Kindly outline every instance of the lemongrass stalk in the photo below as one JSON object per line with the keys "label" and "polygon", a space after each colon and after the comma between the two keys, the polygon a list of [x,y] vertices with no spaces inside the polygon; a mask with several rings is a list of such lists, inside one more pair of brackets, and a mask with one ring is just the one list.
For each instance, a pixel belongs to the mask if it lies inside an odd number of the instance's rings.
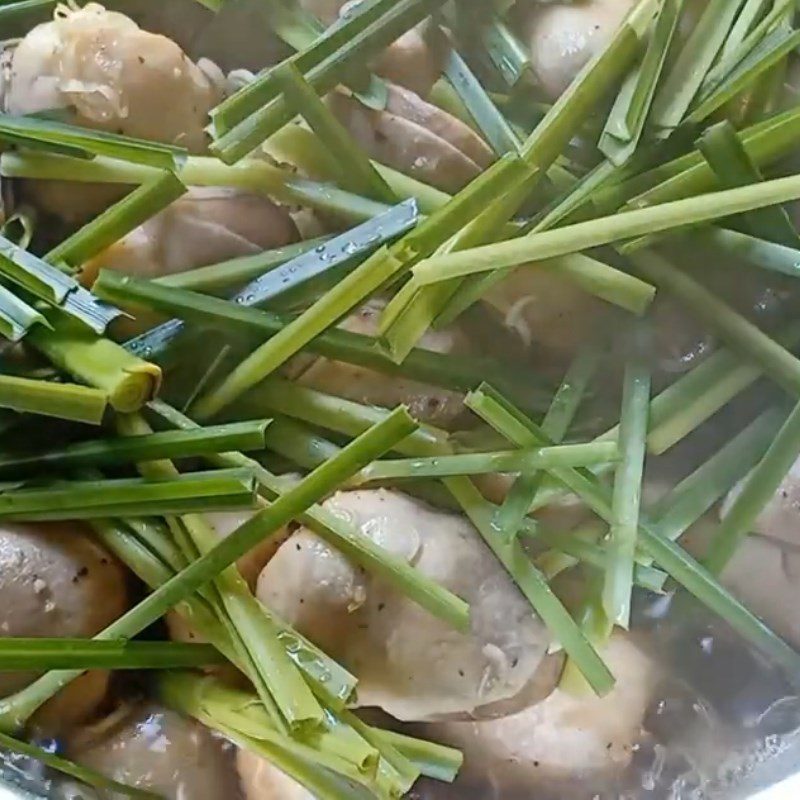
{"label": "lemongrass stalk", "polygon": [[318,749],[275,732],[262,717],[251,720],[249,712],[246,716],[230,713],[242,707],[249,711],[252,706],[252,695],[240,696],[213,680],[188,673],[170,672],[160,675],[157,688],[158,696],[164,704],[186,715],[194,717],[207,726],[218,731],[241,748],[249,750],[266,759],[323,800],[367,800],[369,794],[364,791],[363,784],[367,777],[357,766],[337,756],[326,755]]}
{"label": "lemongrass stalk", "polygon": [[170,481],[153,481],[127,478],[102,481],[60,481],[51,487],[14,489],[0,493],[0,518],[27,521],[44,520],[87,519],[116,515],[125,516],[159,515],[173,513],[188,513],[194,510],[206,511],[249,508],[253,507],[255,486],[252,474],[245,469],[211,471],[204,473],[190,473]]}
{"label": "lemongrass stalk", "polygon": [[662,138],[670,134],[682,121],[693,99],[696,95],[717,54],[720,50],[744,0],[711,0],[705,8],[687,38],[658,91],[654,99],[649,123]]}
{"label": "lemongrass stalk", "polygon": [[[534,269],[551,270],[588,293],[637,315],[642,315],[650,305],[655,295],[655,288],[647,283],[593,258],[577,252],[570,245],[562,248],[571,252],[531,263],[524,262],[523,269]],[[466,308],[493,285],[503,279],[508,273],[508,269],[477,268],[481,261],[472,261],[466,270],[462,270],[457,258],[458,254],[431,257],[414,268],[413,277],[423,288],[428,285],[435,285],[442,281],[450,281],[449,277],[438,277],[439,270],[450,271],[453,264],[459,264],[457,278],[469,274],[477,274],[483,278],[472,290],[468,287],[468,299],[454,298],[460,309]],[[492,248],[532,240],[537,236],[546,236],[547,232],[502,243],[461,251],[475,254],[479,260]],[[507,265],[501,256],[503,267]]]}
{"label": "lemongrass stalk", "polygon": [[542,261],[627,239],[665,231],[686,225],[692,225],[800,198],[800,176],[795,175],[745,187],[727,190],[628,211],[530,235],[523,238],[428,259],[414,268],[415,277],[424,285],[456,277],[492,271],[533,261]]}
{"label": "lemongrass stalk", "polygon": [[576,662],[597,695],[604,695],[613,688],[614,678],[587,638],[583,634],[547,583],[544,577],[533,564],[518,539],[501,538],[492,523],[492,508],[469,479],[461,477],[445,478],[445,485],[456,499],[467,516],[511,576],[523,594],[540,616],[555,640],[559,641],[565,650]]}
{"label": "lemongrass stalk", "polygon": [[501,472],[528,473],[538,470],[562,466],[583,467],[601,463],[613,462],[620,459],[616,444],[612,442],[597,443],[564,445],[544,448],[488,453],[479,453],[377,461],[361,472],[358,478],[359,483],[400,479],[411,479],[489,474]]}
{"label": "lemongrass stalk", "polygon": [[[693,196],[712,190],[717,186],[714,174],[697,150],[665,163],[643,171],[603,188],[593,200],[606,213],[619,207],[627,202],[629,207],[638,208]],[[767,166],[793,150],[800,127],[800,105],[751,125],[738,133],[742,145],[757,167]]]}
{"label": "lemongrass stalk", "polygon": [[74,278],[25,250],[10,240],[0,236],[0,274],[9,281],[21,287],[35,297],[55,305],[64,303],[69,294],[77,290],[78,285]]}
{"label": "lemongrass stalk", "polygon": [[160,386],[162,374],[159,367],[130,354],[113,342],[98,335],[78,324],[56,309],[48,309],[43,311],[52,329],[39,326],[28,334],[27,341],[41,352],[56,366],[75,379],[101,390],[107,395],[109,404],[117,411],[128,412],[137,410],[156,395]]}
{"label": "lemongrass stalk", "polygon": [[[291,46],[300,51],[281,62],[293,66],[304,75],[333,57],[356,35],[362,33],[364,29],[380,20],[392,6],[392,0],[370,0],[351,10],[347,17],[301,47],[295,41]],[[211,111],[215,134],[223,133],[261,108],[280,94],[273,79],[275,68],[268,68],[251,81],[226,98]],[[281,17],[293,16],[295,11],[284,9],[274,15]],[[370,47],[370,42],[364,42],[365,46]],[[279,3],[271,2],[274,7]],[[397,23],[389,20],[390,25]],[[384,44],[390,44],[391,39]]]}
{"label": "lemongrass stalk", "polygon": [[615,476],[612,503],[612,517],[608,545],[608,562],[602,594],[602,605],[609,622],[627,629],[630,623],[631,596],[633,583],[634,559],[637,541],[645,455],[651,382],[650,372],[641,353],[636,353],[627,362],[624,379],[619,441],[621,457]]}
{"label": "lemongrass stalk", "polygon": [[[188,186],[219,186],[236,188],[272,197],[286,203],[306,205],[312,208],[339,213],[358,220],[369,218],[386,209],[384,205],[329,186],[297,177],[295,173],[285,168],[277,167],[262,159],[246,159],[234,165],[226,165],[214,158],[191,155],[176,173],[181,182]],[[100,156],[90,161],[43,153],[6,152],[0,158],[0,174],[11,177],[96,183],[129,184],[144,184],[159,175],[158,171],[146,166],[119,161]]]}
{"label": "lemongrass stalk", "polygon": [[760,461],[783,421],[783,415],[774,409],[764,413],[754,420],[716,453],[677,485],[647,511],[659,536],[675,541],[703,515]]}
{"label": "lemongrass stalk", "polygon": [[4,286],[0,286],[0,335],[13,342],[19,342],[35,324],[47,324],[45,318],[32,306],[24,302]]}
{"label": "lemongrass stalk", "polygon": [[800,32],[777,28],[765,36],[742,61],[733,68],[722,83],[707,96],[703,97],[687,116],[687,122],[691,124],[700,123],[781,62],[800,44]]}
{"label": "lemongrass stalk", "polygon": [[450,783],[454,781],[463,763],[463,756],[461,752],[455,749],[393,731],[374,728],[372,733],[379,740],[391,745],[415,765],[422,775],[429,778],[444,782]]}
{"label": "lemongrass stalk", "polygon": [[350,191],[387,203],[397,202],[397,198],[383,178],[375,169],[369,159],[353,140],[349,133],[315,92],[297,68],[290,62],[279,65],[272,73],[277,87],[291,108],[304,118],[319,139],[326,143],[326,152],[329,156],[340,186]]}
{"label": "lemongrass stalk", "polygon": [[[306,639],[276,618],[280,630],[279,637],[286,651],[295,663],[306,675],[313,686],[326,689],[319,694],[331,708],[339,709],[352,697],[356,679]],[[186,561],[173,569],[162,561],[134,535],[131,529],[117,521],[93,520],[90,524],[103,543],[114,553],[152,590],[165,583],[186,565]],[[193,630],[213,644],[232,663],[244,672],[247,667],[234,647],[229,629],[220,622],[217,610],[199,595],[191,595],[178,603],[175,609]]]}
{"label": "lemongrass stalk", "polygon": [[512,90],[536,83],[527,47],[522,43],[499,15],[494,14],[487,24],[481,26],[482,43],[489,58],[508,87]]}
{"label": "lemongrass stalk", "polygon": [[677,26],[684,0],[664,0],[657,11],[645,53],[639,65],[630,72],[625,80],[609,115],[597,146],[614,165],[622,165],[635,153],[646,122]]}
{"label": "lemongrass stalk", "polygon": [[[388,303],[381,318],[380,333],[383,342],[396,361],[403,361],[458,290],[462,282],[458,279],[453,281],[434,286],[418,288],[413,280],[408,282]],[[440,253],[457,251],[493,240],[503,233],[503,227],[511,218],[539,180],[538,172],[513,155],[505,155],[493,168],[498,172],[502,171],[508,173],[508,180],[501,195],[457,234],[439,249]]]}
{"label": "lemongrass stalk", "polygon": [[[757,363],[741,361],[731,350],[719,349],[699,365],[669,386],[652,400],[650,412],[650,429],[648,433],[648,450],[655,455],[662,454],[680,441],[752,384],[763,374]],[[787,347],[793,347],[800,339],[800,325],[792,324],[778,334],[777,341]],[[618,429],[616,425],[599,438],[615,438]]]}
{"label": "lemongrass stalk", "polygon": [[583,123],[589,110],[595,107],[624,74],[641,52],[645,33],[656,7],[655,3],[647,0],[637,3],[614,34],[609,44],[585,65],[539,123],[523,146],[523,157],[531,164],[546,170],[561,152]]}
{"label": "lemongrass stalk", "polygon": [[[598,367],[599,354],[595,348],[590,347],[578,355],[569,368],[559,388],[552,399],[550,407],[542,422],[542,430],[556,443],[561,442],[574,418],[590,381]],[[511,538],[517,534],[524,519],[533,505],[542,483],[543,475],[520,475],[511,487],[503,503],[495,514],[494,523],[506,538]]]}
{"label": "lemongrass stalk", "polygon": [[489,170],[459,194],[439,212],[419,225],[391,248],[381,248],[289,325],[253,353],[228,376],[227,380],[198,402],[195,412],[202,418],[215,414],[265,377],[275,371],[283,362],[301,349],[306,343],[331,326],[359,303],[376,292],[382,286],[393,281],[410,268],[417,259],[429,253],[463,227],[464,219],[484,202],[497,196],[503,174],[501,170]]}
{"label": "lemongrass stalk", "polygon": [[194,410],[198,418],[208,420],[277,369],[310,341],[332,325],[394,277],[404,267],[404,263],[391,256],[388,249],[381,248],[315,303],[310,309],[303,313],[249,356],[231,372],[224,382],[198,401]]}
{"label": "lemongrass stalk", "polygon": [[[567,555],[571,558],[566,564],[567,568],[575,565],[576,562],[581,562],[602,571],[606,570],[608,560],[606,549],[591,540],[599,535],[599,531],[590,531],[591,536],[583,537],[580,531],[561,532],[544,530],[540,527],[530,532],[526,523],[523,533],[538,543],[546,544],[559,553]],[[645,559],[637,554],[634,565],[633,580],[635,585],[653,592],[662,592],[668,576],[664,572],[642,563]]]}
{"label": "lemongrass stalk", "polygon": [[733,349],[740,352],[754,363],[759,365],[768,376],[794,395],[800,394],[800,360],[719,298],[688,275],[674,267],[663,257],[651,251],[634,254],[631,259],[641,274],[661,288],[679,298],[688,309],[721,337]]}
{"label": "lemongrass stalk", "polygon": [[[136,576],[152,589],[166,582],[180,567],[174,568],[159,558],[158,554],[139,538],[130,527],[119,520],[97,519],[88,523],[103,544],[134,572]],[[233,664],[242,666],[227,628],[220,622],[213,606],[204,598],[197,594],[183,599],[174,609],[192,629],[209,642]]]}
{"label": "lemongrass stalk", "polygon": [[[321,506],[311,506],[298,517],[300,521],[348,557],[418,603],[433,615],[445,620],[459,630],[468,628],[468,610],[465,603],[437,584],[423,576],[405,561],[393,556],[366,536],[358,529]],[[231,467],[246,467],[253,470],[262,494],[271,502],[288,491],[286,482],[273,475],[261,465],[238,453],[214,454],[207,458],[215,465]],[[199,427],[187,417],[160,401],[152,404],[155,412],[177,428],[191,430]],[[353,414],[352,435],[359,435],[367,429]],[[431,450],[430,439],[422,438],[424,449]],[[382,417],[376,413],[371,418],[376,424]],[[295,410],[299,405],[291,401]]]}
{"label": "lemongrass stalk", "polygon": [[100,390],[78,385],[23,378],[7,375],[0,375],[0,407],[12,409],[16,411],[48,416],[95,425],[101,424],[107,405],[107,394]]}
{"label": "lemongrass stalk", "polygon": [[686,239],[686,245],[709,245],[712,250],[725,256],[739,259],[754,267],[794,277],[800,277],[800,248],[789,247],[735,230],[716,227],[711,227],[705,230],[699,231]]}
{"label": "lemongrass stalk", "polygon": [[513,129],[502,114],[497,108],[468,65],[456,50],[451,48],[446,60],[443,72],[445,78],[453,88],[484,137],[498,156],[511,152],[518,152],[521,144]]}
{"label": "lemongrass stalk", "polygon": [[172,642],[124,641],[98,641],[70,638],[5,638],[0,644],[0,667],[4,670],[81,669],[98,669],[121,670],[142,669],[149,670],[199,667],[225,663],[225,659],[213,646],[202,644],[191,644]]}
{"label": "lemongrass stalk", "polygon": [[[335,178],[330,164],[324,153],[325,145],[308,129],[300,125],[287,125],[271,136],[264,144],[264,149],[278,161],[291,163],[296,165],[315,180],[331,181]],[[418,203],[421,211],[426,214],[431,214],[443,207],[452,198],[449,194],[373,160],[373,167],[386,182],[396,196],[403,198],[414,198]]]}
{"label": "lemongrass stalk", "polygon": [[[398,410],[351,443],[335,458],[327,462],[279,497],[269,506],[179,573],[157,588],[146,598],[95,637],[99,639],[130,638],[157,620],[169,609],[210,580],[289,520],[301,514],[335,487],[346,481],[360,469],[393,447],[415,429],[415,424],[404,410]],[[81,674],[78,670],[49,672],[21,691],[0,701],[0,730],[12,729],[21,726],[44,702]]]}
{"label": "lemongrass stalk", "polygon": [[[323,279],[328,284],[340,279],[342,271],[377,249],[383,244],[401,235],[413,227],[419,217],[415,201],[405,201],[301,255],[289,262],[249,282],[231,298],[231,302],[245,307],[260,306],[288,294],[291,302],[297,302],[299,294]],[[136,353],[162,353],[185,329],[184,323],[173,320],[157,327],[126,343],[126,349]],[[98,289],[107,299],[110,291],[125,297],[131,294],[130,279],[114,279],[113,274],[107,274]],[[150,285],[148,296],[157,298],[164,294],[164,290]],[[195,306],[205,303],[204,298],[195,298]],[[142,287],[139,283],[140,295]]]}
{"label": "lemongrass stalk", "polygon": [[[266,431],[270,421],[260,421],[233,423],[207,427],[195,432],[168,431],[131,437],[78,442],[33,453],[0,455],[0,470],[22,470],[26,468],[71,470],[89,466],[99,466],[131,463],[142,460],[184,458],[231,450],[251,451],[264,449],[266,441]],[[0,379],[0,389],[4,382]]]}
{"label": "lemongrass stalk", "polygon": [[14,116],[3,113],[0,117],[0,139],[33,148],[37,147],[52,148],[56,151],[61,147],[83,158],[100,155],[146,165],[161,170],[174,170],[188,153],[180,147],[77,126],[31,116]]}
{"label": "lemongrass stalk", "polygon": [[750,475],[714,534],[704,563],[713,574],[720,574],[734,553],[737,547],[756,526],[758,517],[766,505],[773,499],[781,484],[800,454],[800,403],[792,412],[779,431],[763,458]]}
{"label": "lemongrass stalk", "polygon": [[[303,386],[279,377],[273,376],[248,394],[236,408],[237,415],[251,408],[257,408],[301,420],[312,425],[354,437],[362,434],[372,424],[377,424],[386,418],[389,410],[374,406],[367,406]],[[441,453],[441,448],[448,440],[447,433],[432,426],[422,424],[408,438],[398,443],[394,449],[399,453],[409,456],[434,456]]]}
{"label": "lemongrass stalk", "polygon": [[0,20],[5,24],[15,22],[18,17],[25,17],[39,11],[50,11],[50,7],[55,5],[56,0],[16,0],[16,2],[9,2],[0,7]]}
{"label": "lemongrass stalk", "polygon": [[[355,63],[363,63],[363,59],[375,53],[426,17],[436,5],[440,5],[444,0],[395,0],[379,18],[362,30],[358,31],[323,61],[302,72],[317,94],[322,95],[333,89],[339,82],[343,72]],[[291,120],[292,113],[286,99],[279,94],[216,138],[211,147],[211,151],[227,164],[233,163],[247,155],[262,143],[273,133]]]}
{"label": "lemongrass stalk", "polygon": [[[731,123],[727,120],[713,126],[705,131],[698,141],[698,148],[715,173],[720,184],[724,189],[756,183],[762,180],[762,176],[742,146]],[[742,222],[750,234],[790,247],[797,247],[800,243],[800,239],[785,209],[779,206],[763,208],[743,215]]]}
{"label": "lemongrass stalk", "polygon": [[153,282],[161,286],[208,294],[220,294],[226,290],[234,289],[311,250],[328,240],[328,235],[265,251],[254,255],[244,256],[205,266],[154,278]]}
{"label": "lemongrass stalk", "polygon": [[[743,636],[788,669],[800,669],[800,656],[716,581],[713,575],[678,545],[660,536],[646,520],[640,518],[638,538],[643,551],[657,562],[667,573],[705,605],[724,619]],[[517,446],[542,446],[550,443],[539,427],[485,386],[482,391],[474,393],[468,400],[468,406]],[[555,476],[584,500],[593,511],[609,523],[613,520],[610,495],[593,475],[571,468],[552,471]]]}
{"label": "lemongrass stalk", "polygon": [[[401,376],[459,391],[466,391],[489,377],[525,407],[536,408],[542,391],[536,377],[515,374],[512,366],[494,359],[443,354],[415,347],[400,365],[380,349],[378,338],[339,329],[329,329],[309,342],[304,350],[335,360],[358,365],[392,376]],[[292,316],[259,310],[133,277],[102,269],[94,286],[98,296],[133,303],[201,325],[224,328],[263,338],[274,335],[292,321]],[[140,336],[126,344],[136,353],[151,340]],[[159,348],[154,344],[149,357]]]}

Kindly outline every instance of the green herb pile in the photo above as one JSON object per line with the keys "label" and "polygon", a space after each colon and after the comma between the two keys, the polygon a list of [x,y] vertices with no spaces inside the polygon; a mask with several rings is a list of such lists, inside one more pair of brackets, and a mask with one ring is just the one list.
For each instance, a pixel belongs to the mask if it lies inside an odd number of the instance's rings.
{"label": "green herb pile", "polygon": [[[666,452],[763,377],[779,387],[791,405],[800,398],[797,325],[769,336],[681,268],[681,249],[701,242],[721,259],[734,252],[759,269],[800,277],[800,236],[781,204],[800,199],[800,177],[782,166],[800,138],[800,106],[778,107],[788,60],[800,43],[793,4],[782,0],[709,0],[688,36],[677,31],[684,0],[643,0],[553,105],[542,104],[508,4],[496,1],[476,23],[467,0],[366,0],[328,30],[288,0],[264,0],[265,18],[294,52],[284,62],[264,70],[212,110],[210,156],[41,118],[0,115],[1,178],[129,185],[128,195],[46,253],[34,255],[8,222],[0,241],[0,333],[43,357],[34,370],[0,355],[0,423],[5,441],[18,441],[41,415],[96,427],[43,448],[0,451],[0,518],[19,521],[81,519],[152,591],[92,641],[0,639],[0,668],[52,670],[0,704],[0,727],[14,735],[43,703],[88,668],[155,670],[162,700],[269,759],[323,800],[401,797],[420,775],[452,781],[461,762],[458,752],[368,726],[347,710],[358,680],[257,602],[232,564],[294,519],[458,631],[469,630],[468,605],[317,504],[336,489],[377,483],[435,490],[466,515],[567,654],[569,676],[580,674],[599,695],[615,683],[598,650],[615,626],[629,628],[633,588],[683,587],[774,661],[800,671],[800,656],[725,590],[716,579],[800,453],[800,405],[767,407],[716,454],[650,508],[641,502],[645,456]],[[583,402],[606,376],[601,345],[588,341],[557,387],[495,359],[446,356],[420,348],[422,335],[460,318],[494,285],[518,266],[555,272],[629,316],[630,339],[617,426],[589,441],[576,424]],[[437,93],[488,141],[497,160],[453,197],[369,160],[322,100],[343,83],[363,102],[380,109],[386,86],[362,67],[407,30],[427,20],[430,32],[445,26],[452,43]],[[82,264],[176,200],[190,185],[238,187],[336,215],[351,227],[336,235],[153,280],[102,270],[90,293],[74,277]],[[460,392],[496,445],[475,452],[446,432],[414,421],[406,410],[364,406],[294,384],[280,373],[287,361],[303,351]],[[723,344],[710,358],[655,394],[647,351],[648,313],[657,292],[672,296]],[[557,535],[541,529],[529,513],[572,493],[605,523],[595,531]],[[705,564],[681,547],[682,534],[747,473],[747,484],[715,533]],[[177,390],[170,379],[196,333],[210,328],[230,342],[198,380]],[[548,583],[579,562],[598,576],[596,592],[574,618]],[[137,642],[134,637],[175,607],[210,645]],[[326,182],[313,181],[253,154],[267,139],[280,140],[301,169],[328,151]],[[121,308],[147,309],[172,319],[123,344],[108,338]],[[338,322],[378,293],[390,295],[376,338],[337,329]],[[254,517],[221,542],[201,512],[252,507]],[[254,687],[245,693],[187,668],[224,662],[236,665]],[[472,477],[497,472],[516,473],[513,486],[499,507],[483,497]],[[313,282],[317,289],[291,311],[261,310],[263,305]],[[53,5],[39,0],[0,4],[0,25]],[[266,452],[306,474],[290,482],[267,469]],[[101,777],[43,754],[50,765],[100,786]],[[534,562],[523,545],[538,539],[548,552]],[[185,458],[205,467],[179,471]],[[0,744],[30,750],[5,736]]]}

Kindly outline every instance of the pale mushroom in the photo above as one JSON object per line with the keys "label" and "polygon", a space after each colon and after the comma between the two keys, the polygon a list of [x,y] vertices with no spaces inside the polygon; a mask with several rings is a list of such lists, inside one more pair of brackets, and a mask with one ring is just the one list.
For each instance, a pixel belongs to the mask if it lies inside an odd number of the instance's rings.
{"label": "pale mushroom", "polygon": [[407,89],[391,84],[385,110],[370,109],[343,90],[330,93],[328,101],[332,110],[364,151],[373,159],[417,179],[448,192],[457,192],[474,178],[493,161],[493,154],[487,144],[466,124]]}
{"label": "pale mushroom", "polygon": [[592,785],[580,781],[592,781],[623,770],[630,762],[637,745],[644,737],[643,723],[648,704],[657,679],[656,667],[626,634],[616,632],[602,650],[602,656],[617,679],[615,686],[606,696],[598,697],[587,688],[585,693],[571,694],[560,688],[542,701],[512,715],[492,720],[469,722],[450,722],[426,726],[426,736],[462,749],[465,755],[465,770],[479,782],[490,785],[499,798],[521,787],[529,791],[540,784],[563,786],[559,797],[571,797],[568,786]]}
{"label": "pale mushroom", "polygon": [[379,707],[400,720],[426,720],[448,715],[479,714],[489,706],[519,695],[544,697],[552,688],[560,661],[546,657],[550,635],[470,523],[460,516],[442,512],[397,492],[380,489],[339,493],[323,503],[328,510],[348,520],[377,543],[471,604],[471,631],[461,634],[385,583],[356,567],[308,529],[300,529],[281,546],[259,577],[257,595],[262,602],[359,676],[358,700],[362,707]]}
{"label": "pale mushroom", "polygon": [[[125,572],[117,560],[94,541],[89,531],[78,522],[19,524],[4,523],[0,529],[0,635],[11,637],[92,637],[123,614],[128,605]],[[73,682],[41,709],[33,720],[34,724],[50,732],[57,732],[89,717],[105,698],[109,673],[94,670]],[[2,672],[0,676],[0,695],[6,696],[22,688],[36,677],[30,672]]]}
{"label": "pale mushroom", "polygon": [[555,100],[563,93],[586,63],[604,49],[634,4],[633,0],[576,0],[576,2],[554,3],[529,2],[524,10],[523,27],[529,47],[532,68],[539,84],[549,99]]}
{"label": "pale mushroom", "polygon": [[101,268],[108,268],[146,278],[158,277],[272,249],[297,241],[298,233],[289,213],[265,197],[230,188],[212,187],[196,187],[84,265],[83,276],[90,283]]}
{"label": "pale mushroom", "polygon": [[[162,795],[167,800],[215,800],[238,797],[238,789],[232,754],[226,751],[227,746],[202,725],[175,712],[149,702],[137,708],[104,731],[98,739],[88,741],[85,732],[76,742],[67,742],[67,752],[71,758],[117,781]],[[116,800],[124,795],[107,791],[101,795],[104,800]]]}
{"label": "pale mushroom", "polygon": [[[222,74],[211,62],[193,63],[170,38],[143,30],[126,15],[108,10],[95,2],[79,8],[59,4],[53,20],[34,27],[13,50],[5,81],[3,107],[8,114],[23,115],[62,109],[75,125],[186,147],[192,152],[205,151],[207,139],[204,129],[210,109],[222,99]],[[73,222],[88,218],[120,195],[118,187],[85,185],[77,189],[73,183],[34,181],[28,186],[37,206]]]}

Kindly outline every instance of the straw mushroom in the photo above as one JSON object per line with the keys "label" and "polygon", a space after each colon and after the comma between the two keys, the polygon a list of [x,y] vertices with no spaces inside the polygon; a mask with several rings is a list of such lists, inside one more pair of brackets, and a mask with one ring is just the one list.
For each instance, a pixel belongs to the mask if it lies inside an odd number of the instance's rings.
{"label": "straw mushroom", "polygon": [[576,2],[530,3],[525,7],[522,27],[529,45],[531,65],[539,84],[549,99],[555,100],[564,92],[578,73],[589,60],[603,50],[634,4],[632,0],[577,0]]}
{"label": "straw mushroom", "polygon": [[439,108],[427,102],[413,92],[400,86],[390,85],[385,110],[369,109],[342,89],[331,93],[328,100],[331,109],[361,147],[373,159],[445,191],[456,193],[492,163],[493,155],[487,144],[466,124]]}
{"label": "straw mushroom", "polygon": [[604,697],[595,696],[587,687],[585,693],[571,694],[560,688],[541,702],[509,716],[484,721],[452,722],[429,725],[425,735],[463,749],[466,767],[475,778],[496,788],[499,797],[519,786],[528,789],[542,784],[562,786],[560,797],[572,796],[565,787],[621,771],[630,763],[637,744],[643,737],[643,721],[656,679],[655,666],[626,634],[615,633],[601,653],[616,679],[615,687]]}
{"label": "straw mushroom", "polygon": [[[3,523],[0,530],[0,635],[12,637],[92,637],[124,613],[128,605],[125,574],[120,564],[93,540],[89,532],[78,522],[19,524]],[[109,673],[93,670],[75,681],[41,709],[33,723],[48,731],[55,732],[88,718],[105,698]],[[28,672],[0,672],[0,695],[6,696],[21,689],[37,676]]]}
{"label": "straw mushroom", "polygon": [[[148,703],[136,708],[129,714],[116,721],[96,739],[87,742],[85,733],[80,740],[67,743],[68,755],[77,761],[115,780],[140,789],[157,792],[167,800],[214,800],[237,797],[238,789],[233,760],[222,741],[201,725],[157,704]],[[108,791],[101,797],[113,800],[123,796]]]}
{"label": "straw mushroom", "polygon": [[[3,109],[12,115],[27,115],[45,111],[62,110],[74,125],[186,147],[190,152],[204,152],[207,142],[205,127],[210,109],[222,99],[223,74],[210,62],[193,63],[170,38],[143,30],[126,15],[108,10],[95,2],[81,8],[59,5],[53,20],[34,27],[13,50],[5,77]],[[36,181],[31,190],[37,206],[71,221],[80,221],[96,213],[118,195],[118,187],[85,186],[77,192],[74,184]]]}
{"label": "straw mushroom", "polygon": [[470,603],[471,632],[460,633],[387,584],[354,565],[305,527],[290,537],[261,572],[256,595],[267,606],[360,677],[358,697],[361,706],[379,707],[400,720],[424,720],[462,714],[478,715],[488,706],[520,695],[544,697],[552,688],[560,660],[548,658],[549,634],[469,522],[459,516],[434,510],[421,502],[394,491],[368,490],[337,494],[323,503],[329,511],[353,523],[363,534]]}
{"label": "straw mushroom", "polygon": [[83,268],[83,278],[91,282],[101,268],[108,268],[147,278],[159,277],[282,246],[298,240],[298,232],[288,211],[262,196],[222,187],[194,187],[164,210],[90,260]]}

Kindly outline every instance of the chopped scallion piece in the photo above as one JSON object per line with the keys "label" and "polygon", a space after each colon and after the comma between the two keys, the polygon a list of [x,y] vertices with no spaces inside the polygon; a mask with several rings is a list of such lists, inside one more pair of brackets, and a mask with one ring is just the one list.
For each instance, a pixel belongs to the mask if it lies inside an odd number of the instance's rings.
{"label": "chopped scallion piece", "polygon": [[643,352],[634,352],[629,359],[625,370],[619,439],[621,460],[617,466],[612,497],[612,519],[608,544],[608,562],[602,596],[602,602],[606,617],[611,623],[627,629],[630,623],[630,612],[635,553],[637,544],[651,384],[651,377]]}
{"label": "chopped scallion piece", "polygon": [[800,454],[800,404],[798,404],[780,429],[763,458],[747,479],[716,531],[704,562],[711,573],[720,574],[740,543],[755,527],[759,514],[773,497]]}
{"label": "chopped scallion piece", "polygon": [[[268,421],[262,421],[229,423],[186,432],[169,431],[130,437],[77,442],[43,451],[30,453],[0,453],[0,470],[20,471],[32,468],[71,470],[80,468],[130,463],[146,460],[183,458],[233,450],[247,451],[264,449]],[[5,376],[0,376],[0,399],[2,392]],[[82,387],[75,387],[87,392],[96,392]],[[58,388],[64,386],[59,384],[45,384]]]}
{"label": "chopped scallion piece", "polygon": [[48,416],[96,425],[101,424],[107,404],[107,395],[101,390],[78,385],[23,378],[7,375],[0,375],[0,407],[18,411]]}
{"label": "chopped scallion piece", "polygon": [[487,474],[499,472],[527,473],[556,466],[582,467],[617,461],[619,457],[616,445],[610,441],[586,444],[574,444],[535,449],[489,453],[477,453],[394,460],[376,461],[360,474],[358,482],[366,482],[429,477],[443,477]]}
{"label": "chopped scallion piece", "polygon": [[149,481],[136,478],[101,481],[62,481],[47,487],[21,488],[0,492],[0,518],[26,521],[84,519],[113,516],[144,516],[246,508],[254,507],[255,480],[249,470],[233,469],[198,473],[190,473],[168,481]]}
{"label": "chopped scallion piece", "polygon": [[226,659],[211,645],[153,641],[103,641],[63,638],[28,638],[6,637],[0,640],[0,670],[87,669],[129,670],[136,669],[173,669],[181,667],[199,667],[224,663]]}

